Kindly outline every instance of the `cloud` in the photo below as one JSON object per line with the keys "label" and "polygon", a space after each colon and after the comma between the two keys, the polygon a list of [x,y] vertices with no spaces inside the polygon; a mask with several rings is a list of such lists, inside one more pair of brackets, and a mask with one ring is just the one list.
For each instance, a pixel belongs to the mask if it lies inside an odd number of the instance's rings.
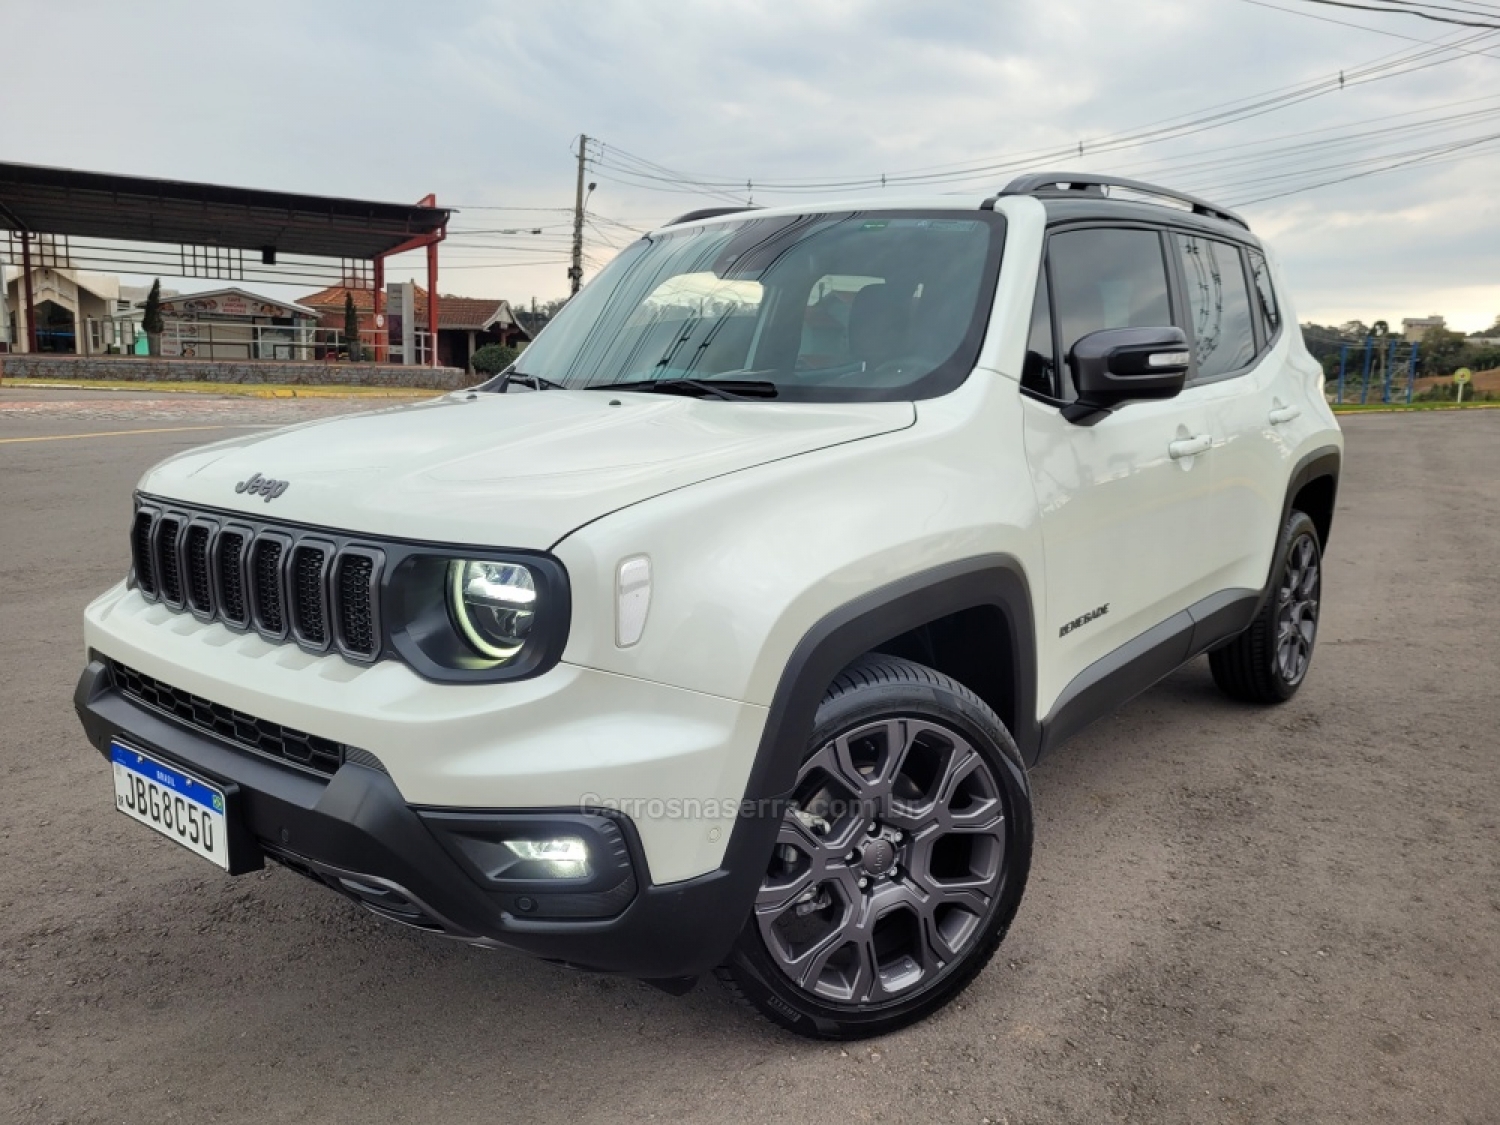
{"label": "cloud", "polygon": [[[1055,0],[1051,3],[875,0],[518,3],[264,0],[255,6],[72,4],[70,23],[89,32],[67,38],[65,82],[54,50],[8,52],[0,151],[20,161],[376,198],[415,199],[429,192],[464,209],[454,227],[489,230],[567,222],[559,211],[489,212],[477,207],[569,208],[573,197],[572,140],[581,132],[670,169],[753,187],[759,203],[807,197],[773,187],[811,178],[863,180],[936,166],[973,166],[1050,149],[1073,149],[1065,167],[1147,174],[1240,201],[1302,180],[1244,183],[1259,177],[1500,130],[1499,116],[1254,162],[1193,169],[1187,165],[1256,151],[1226,148],[1314,130],[1330,143],[1420,109],[1500,91],[1500,35],[1473,46],[1496,51],[1337,92],[1173,141],[1093,154],[1098,139],[1398,55],[1419,45],[1389,36],[1458,40],[1420,21],[1345,12],[1364,32],[1228,0]],[[1500,309],[1500,241],[1491,185],[1500,177],[1500,143],[1463,162],[1422,166],[1246,207],[1253,224],[1275,241],[1304,317],[1375,319],[1442,311],[1463,328],[1485,327]],[[443,290],[526,299],[565,291],[566,225],[536,237],[455,233],[444,253]],[[599,166],[592,210],[635,227],[714,200],[685,185],[642,180]],[[55,4],[10,0],[4,22],[11,44],[57,43]],[[939,188],[985,194],[1011,175],[999,169]],[[590,228],[589,257],[599,263],[614,251]],[[600,220],[611,242],[632,237]]]}

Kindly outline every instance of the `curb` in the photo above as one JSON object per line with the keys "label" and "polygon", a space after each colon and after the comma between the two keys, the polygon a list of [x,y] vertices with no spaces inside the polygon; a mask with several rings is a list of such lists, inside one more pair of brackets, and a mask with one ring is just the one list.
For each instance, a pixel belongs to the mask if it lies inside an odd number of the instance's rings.
{"label": "curb", "polygon": [[371,388],[351,386],[310,387],[283,385],[268,385],[224,384],[220,386],[179,386],[148,382],[136,383],[93,381],[43,381],[9,378],[0,380],[0,386],[30,389],[49,389],[195,395],[213,395],[267,399],[300,398],[382,398],[415,400],[440,396],[452,392],[431,388]]}

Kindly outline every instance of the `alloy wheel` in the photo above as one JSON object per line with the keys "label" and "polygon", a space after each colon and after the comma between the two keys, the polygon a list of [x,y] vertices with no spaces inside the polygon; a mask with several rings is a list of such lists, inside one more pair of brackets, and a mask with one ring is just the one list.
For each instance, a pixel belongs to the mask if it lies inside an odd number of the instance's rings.
{"label": "alloy wheel", "polygon": [[925,718],[899,717],[861,723],[823,743],[804,763],[753,913],[771,960],[798,988],[834,1005],[866,1006],[909,997],[927,988],[960,959],[991,913],[1003,886],[1007,825],[1001,785],[988,761],[958,731]]}
{"label": "alloy wheel", "polygon": [[1291,546],[1278,595],[1277,626],[1275,656],[1278,673],[1287,684],[1295,685],[1301,682],[1309,667],[1318,621],[1320,586],[1320,566],[1316,545],[1311,537],[1304,535]]}

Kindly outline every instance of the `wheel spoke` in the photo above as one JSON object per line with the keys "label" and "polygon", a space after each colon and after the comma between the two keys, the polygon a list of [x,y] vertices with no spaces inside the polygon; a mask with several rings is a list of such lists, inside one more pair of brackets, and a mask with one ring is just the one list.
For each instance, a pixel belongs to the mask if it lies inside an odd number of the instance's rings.
{"label": "wheel spoke", "polygon": [[798,984],[805,988],[810,988],[817,978],[826,969],[829,958],[850,940],[846,933],[847,926],[842,926],[832,930],[809,949],[787,964],[796,970]]}

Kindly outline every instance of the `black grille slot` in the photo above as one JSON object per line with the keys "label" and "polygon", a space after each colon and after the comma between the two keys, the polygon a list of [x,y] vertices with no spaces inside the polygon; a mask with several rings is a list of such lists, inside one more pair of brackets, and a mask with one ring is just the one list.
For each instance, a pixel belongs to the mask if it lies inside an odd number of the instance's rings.
{"label": "black grille slot", "polygon": [[228,623],[241,627],[248,625],[244,564],[244,550],[247,537],[244,532],[226,528],[220,532],[214,545],[218,580],[218,602],[220,614]]}
{"label": "black grille slot", "polygon": [[284,635],[286,631],[286,617],[282,598],[281,565],[285,547],[279,539],[263,536],[257,538],[251,550],[251,580],[253,584],[255,610],[258,626],[273,635]]}
{"label": "black grille slot", "polygon": [[251,751],[271,757],[326,775],[335,773],[344,760],[346,749],[344,744],[240,712],[173,687],[111,659],[108,663],[115,688],[131,699],[174,718],[188,726]]}
{"label": "black grille slot", "polygon": [[336,532],[316,533],[253,518],[142,499],[129,529],[134,581],[143,598],[192,614],[205,623],[219,622],[236,631],[254,631],[273,643],[292,641],[313,654],[335,651],[353,663],[378,661],[384,649],[379,587],[386,556],[379,547],[355,541]]}
{"label": "black grille slot", "polygon": [[337,565],[335,579],[335,594],[338,629],[341,643],[351,652],[370,659],[377,655],[379,644],[375,623],[372,592],[375,563],[368,555],[350,553],[341,556]]}
{"label": "black grille slot", "polygon": [[293,626],[301,640],[310,646],[323,647],[329,643],[327,601],[324,581],[329,552],[325,546],[303,542],[294,547],[291,564],[291,585]]}
{"label": "black grille slot", "polygon": [[184,552],[187,570],[186,592],[188,608],[201,615],[211,615],[213,608],[210,555],[212,528],[207,524],[193,523],[188,526],[185,539]]}
{"label": "black grille slot", "polygon": [[158,591],[155,567],[151,551],[151,532],[157,513],[153,510],[144,508],[137,511],[131,533],[131,546],[137,584],[144,594],[154,597]]}
{"label": "black grille slot", "polygon": [[163,515],[158,522],[155,535],[156,545],[154,556],[162,599],[172,605],[180,606],[183,602],[183,593],[178,553],[178,544],[183,521],[179,516]]}

